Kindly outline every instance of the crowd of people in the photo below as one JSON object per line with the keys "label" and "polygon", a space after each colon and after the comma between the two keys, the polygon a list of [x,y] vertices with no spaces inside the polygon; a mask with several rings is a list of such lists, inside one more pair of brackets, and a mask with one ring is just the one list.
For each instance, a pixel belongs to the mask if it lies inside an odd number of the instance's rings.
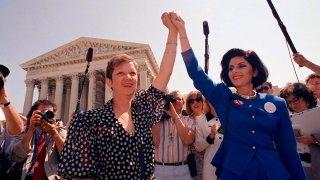
{"label": "crowd of people", "polygon": [[[25,119],[17,113],[6,92],[5,81],[10,72],[6,66],[0,64],[0,79],[2,83],[0,87],[0,106],[5,115],[6,123],[1,132],[0,175],[1,179],[137,179],[181,180],[196,179],[210,180],[219,178],[223,180],[255,179],[264,180],[279,179],[316,180],[320,179],[320,132],[314,133],[306,132],[295,134],[289,114],[299,113],[320,106],[320,67],[308,60],[302,55],[297,53],[292,56],[296,63],[315,72],[306,78],[306,83],[289,83],[280,91],[280,95],[274,95],[272,83],[268,81],[269,71],[255,51],[236,48],[228,50],[221,59],[222,70],[220,74],[221,83],[215,82],[200,67],[189,41],[184,20],[174,12],[164,12],[161,17],[162,22],[168,30],[167,41],[158,74],[149,88],[137,91],[139,68],[133,57],[125,54],[117,55],[107,62],[106,77],[106,85],[113,91],[113,98],[103,106],[89,111],[74,114],[72,120],[65,126],[56,120],[55,115],[58,108],[55,103],[45,99],[35,101]],[[189,76],[192,80],[196,90],[191,91],[185,98],[178,89],[166,94],[166,88],[172,74],[177,52],[178,39],[180,41],[182,56]]]}

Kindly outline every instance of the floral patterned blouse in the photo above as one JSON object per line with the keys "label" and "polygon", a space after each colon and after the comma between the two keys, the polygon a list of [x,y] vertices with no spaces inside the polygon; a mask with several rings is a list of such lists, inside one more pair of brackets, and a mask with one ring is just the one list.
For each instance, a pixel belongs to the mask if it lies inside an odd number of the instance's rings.
{"label": "floral patterned blouse", "polygon": [[[130,135],[124,129],[115,116],[112,105],[113,100],[108,101],[103,107],[88,111],[76,116],[68,132],[67,138],[64,146],[59,165],[59,174],[63,177],[69,179],[76,177],[100,179],[142,179],[141,171],[144,169],[146,179],[150,179],[154,172],[154,146],[152,136],[151,127],[156,121],[160,120],[163,110],[162,100],[163,92],[151,86],[146,90],[142,90],[136,93],[134,100],[132,102],[132,117],[135,127],[135,131],[134,135]],[[144,160],[144,168],[141,168],[140,161],[142,156]]]}

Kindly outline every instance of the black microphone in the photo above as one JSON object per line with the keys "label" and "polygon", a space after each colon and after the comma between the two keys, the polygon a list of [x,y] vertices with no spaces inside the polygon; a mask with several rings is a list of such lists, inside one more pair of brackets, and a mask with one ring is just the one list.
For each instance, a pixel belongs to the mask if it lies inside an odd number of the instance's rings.
{"label": "black microphone", "polygon": [[205,61],[205,65],[204,70],[205,68],[205,73],[208,74],[209,62],[208,63],[209,57],[209,53],[208,40],[209,30],[208,23],[207,21],[203,21],[203,32],[205,36],[205,55],[204,53]]}
{"label": "black microphone", "polygon": [[90,63],[93,59],[93,48],[90,47],[87,52],[86,58],[87,64],[84,75],[83,76],[81,80],[80,89],[79,87],[78,94],[77,103],[75,113],[77,114],[81,113],[80,106],[80,101],[82,93],[86,78],[87,74],[89,69]]}
{"label": "black microphone", "polygon": [[203,21],[203,32],[205,36],[208,36],[209,34],[209,29],[208,22],[207,21]]}
{"label": "black microphone", "polygon": [[89,48],[87,52],[86,59],[88,62],[91,62],[93,58],[93,48]]}

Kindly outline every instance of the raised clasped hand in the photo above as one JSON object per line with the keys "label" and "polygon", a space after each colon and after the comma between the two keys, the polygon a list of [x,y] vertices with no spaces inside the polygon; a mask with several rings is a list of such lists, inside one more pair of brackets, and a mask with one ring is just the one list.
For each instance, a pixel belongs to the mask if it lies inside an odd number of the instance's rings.
{"label": "raised clasped hand", "polygon": [[176,28],[172,22],[171,19],[170,14],[168,12],[164,12],[161,17],[162,23],[169,29],[176,29]]}

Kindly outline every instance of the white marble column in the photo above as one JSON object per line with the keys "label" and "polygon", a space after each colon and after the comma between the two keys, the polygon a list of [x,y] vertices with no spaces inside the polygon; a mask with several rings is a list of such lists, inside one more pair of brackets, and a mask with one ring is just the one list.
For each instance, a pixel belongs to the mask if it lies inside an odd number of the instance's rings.
{"label": "white marble column", "polygon": [[57,110],[56,117],[57,119],[61,119],[62,106],[63,90],[63,76],[57,76],[56,78],[55,76],[56,83],[54,99],[54,102],[57,106]]}
{"label": "white marble column", "polygon": [[76,109],[78,93],[79,85],[79,75],[77,74],[76,74],[72,75],[71,94],[70,97],[69,114],[69,118],[71,116],[72,112],[74,112]]}
{"label": "white marble column", "polygon": [[90,71],[89,74],[89,79],[88,94],[88,98],[87,102],[88,102],[87,106],[87,110],[90,110],[94,108],[95,98],[96,94],[95,93],[95,84],[96,86],[95,81],[96,83],[95,73],[94,71]]}
{"label": "white marble column", "polygon": [[63,104],[64,102],[63,117],[63,121],[65,125],[66,125],[66,124],[70,118],[72,116],[69,116],[74,110],[70,112],[69,109],[70,104],[71,88],[71,84],[70,80],[67,80],[66,83],[66,91],[64,96],[65,98]]}
{"label": "white marble column", "polygon": [[35,88],[34,80],[25,80],[26,86],[26,94],[24,103],[23,114],[24,115],[26,116],[30,109],[32,105],[33,96],[34,92],[34,86]]}
{"label": "white marble column", "polygon": [[148,86],[148,77],[147,66],[148,65],[144,64],[140,66],[139,69],[139,76],[140,80],[139,81],[139,85],[140,89],[146,89]]}
{"label": "white marble column", "polygon": [[41,87],[40,94],[39,98],[40,100],[47,99],[48,91],[48,80],[49,79],[45,78],[40,80],[41,82]]}

